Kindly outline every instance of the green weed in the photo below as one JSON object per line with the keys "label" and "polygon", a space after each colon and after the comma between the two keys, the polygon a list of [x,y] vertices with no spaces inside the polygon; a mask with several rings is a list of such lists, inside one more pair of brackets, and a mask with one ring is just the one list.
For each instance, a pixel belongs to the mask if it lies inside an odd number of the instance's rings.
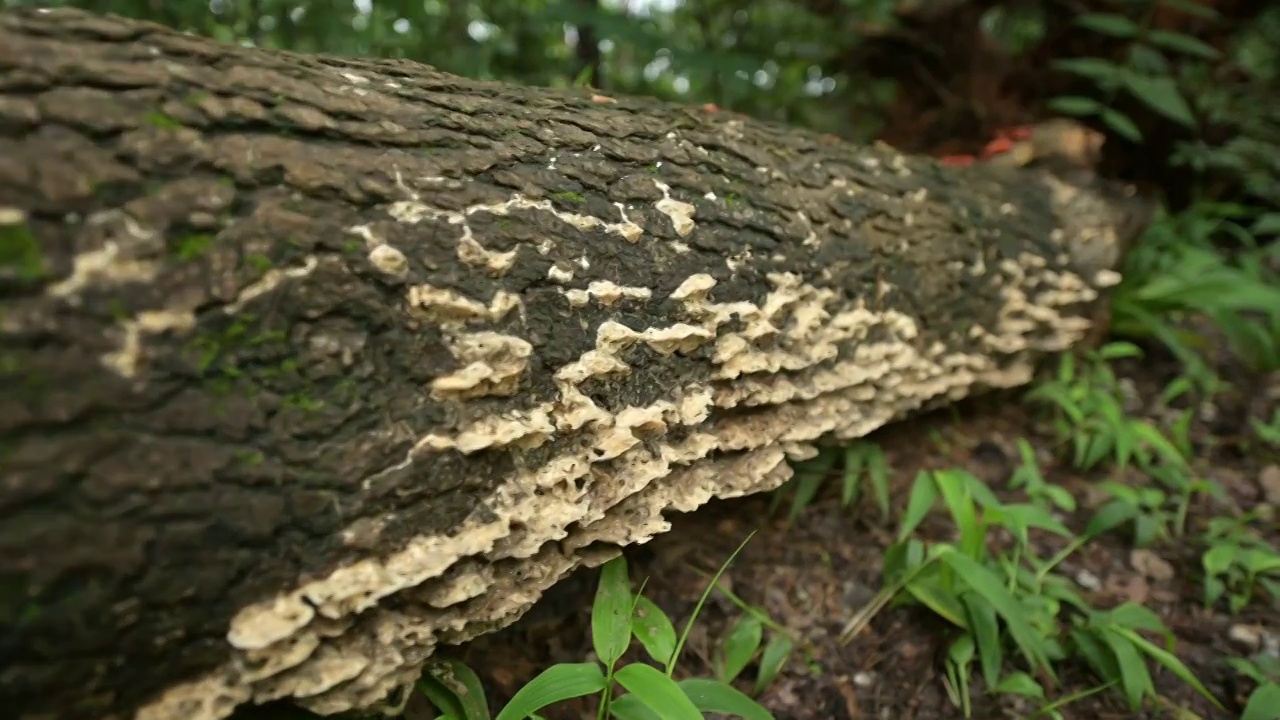
{"label": "green weed", "polygon": [[[494,720],[517,720],[542,717],[539,712],[564,700],[595,695],[599,696],[597,717],[624,720],[701,720],[704,713],[718,713],[754,720],[772,720],[772,715],[751,697],[733,687],[732,681],[746,668],[761,647],[765,622],[757,613],[747,614],[732,627],[716,659],[716,679],[696,678],[674,680],[674,671],[695,619],[727,567],[745,544],[745,540],[713,577],[680,635],[659,607],[641,594],[632,595],[625,558],[618,557],[603,565],[591,615],[592,640],[596,661],[558,664],[546,669],[518,691]],[[442,660],[431,663],[419,684],[422,692],[444,715],[442,720],[490,720],[482,686],[474,672],[457,661]],[[764,649],[756,687],[759,691],[778,674],[791,650],[791,639],[779,632]],[[634,641],[638,641],[654,664],[640,662],[618,665]]]}
{"label": "green weed", "polygon": [[772,496],[771,508],[772,512],[789,496],[791,501],[787,520],[793,524],[811,503],[832,472],[839,468],[841,472],[841,507],[854,507],[860,502],[865,487],[869,487],[881,518],[887,521],[890,516],[889,478],[890,470],[886,457],[878,445],[869,441],[856,441],[843,449],[824,448],[813,458],[796,464],[794,478]]}
{"label": "green weed", "polygon": [[[1062,700],[1048,702],[1044,681],[1055,681],[1055,666],[1070,658],[1082,660],[1094,671],[1103,687],[1117,687],[1134,712],[1156,696],[1148,664],[1164,667],[1218,706],[1218,702],[1173,653],[1173,635],[1154,613],[1130,602],[1105,611],[1091,607],[1067,580],[1053,570],[1080,546],[1122,523],[1124,517],[1105,510],[1091,520],[1082,537],[1077,537],[1053,515],[1053,494],[1037,472],[1025,471],[1013,481],[1020,487],[1035,489],[1039,501],[1004,503],[979,479],[961,469],[921,473],[913,484],[895,542],[886,554],[883,589],[868,607],[849,623],[842,634],[844,641],[856,634],[879,610],[895,602],[919,604],[945,620],[960,632],[949,646],[944,665],[949,695],[966,718],[971,716],[971,678],[976,674],[991,693],[1015,693],[1043,701],[1041,712],[1056,717]],[[939,502],[946,510],[955,528],[955,542],[927,543],[915,535],[925,518]],[[1044,559],[1031,540],[1032,531],[1069,540],[1065,549]],[[992,553],[988,539],[997,530],[1013,537],[1013,548],[1005,553]],[[1160,637],[1158,644],[1146,638],[1151,632]]]}

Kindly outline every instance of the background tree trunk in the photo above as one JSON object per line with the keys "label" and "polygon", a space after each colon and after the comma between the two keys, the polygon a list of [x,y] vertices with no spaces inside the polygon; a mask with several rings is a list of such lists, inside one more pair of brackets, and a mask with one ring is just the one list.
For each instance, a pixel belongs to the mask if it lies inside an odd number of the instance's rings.
{"label": "background tree trunk", "polygon": [[392,700],[438,643],[457,643],[512,622],[561,576],[666,529],[661,512],[778,486],[818,440],[856,438],[900,417],[980,391],[1027,382],[1038,355],[1068,349],[1090,330],[1100,289],[1114,282],[1117,256],[1142,221],[1126,198],[1049,177],[990,168],[948,169],[880,147],[856,148],[793,130],[671,105],[469,81],[410,63],[291,55],[221,45],[147,24],[68,11],[0,13],[0,374],[0,699],[13,718],[225,718],[238,704],[290,696],[323,713]]}

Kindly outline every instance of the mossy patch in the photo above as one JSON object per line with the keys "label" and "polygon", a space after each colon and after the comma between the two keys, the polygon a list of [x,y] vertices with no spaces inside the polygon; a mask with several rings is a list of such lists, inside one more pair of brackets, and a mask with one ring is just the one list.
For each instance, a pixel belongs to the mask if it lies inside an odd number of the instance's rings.
{"label": "mossy patch", "polygon": [[21,211],[0,209],[0,271],[5,275],[12,275],[23,280],[32,280],[40,278],[44,272],[43,258],[38,241],[26,222]]}
{"label": "mossy patch", "polygon": [[273,266],[273,262],[266,255],[255,253],[247,256],[245,260],[248,265],[255,270],[261,273],[265,273]]}
{"label": "mossy patch", "polygon": [[569,191],[555,193],[552,197],[554,199],[564,203],[581,203],[585,201],[585,197],[580,193]]}
{"label": "mossy patch", "polygon": [[176,257],[180,260],[185,262],[193,260],[202,256],[212,247],[214,240],[213,236],[205,234],[194,234],[181,237],[173,243],[173,250]]}
{"label": "mossy patch", "polygon": [[235,454],[236,461],[242,465],[251,467],[262,465],[265,461],[265,457],[262,452],[255,450],[238,450]]}
{"label": "mossy patch", "polygon": [[293,408],[306,412],[314,412],[322,409],[325,405],[324,401],[301,392],[287,394],[283,401],[284,407]]}
{"label": "mossy patch", "polygon": [[298,359],[288,355],[288,333],[281,329],[263,329],[256,314],[247,313],[237,317],[225,327],[206,330],[189,342],[185,349],[201,380],[201,386],[215,397],[227,397],[233,394],[243,397],[255,397],[264,392],[277,395],[283,409],[308,413],[319,411],[327,406],[327,402],[312,391],[312,384],[302,371]]}
{"label": "mossy patch", "polygon": [[145,120],[147,124],[153,127],[166,130],[171,130],[183,127],[183,125],[175,119],[163,112],[159,111],[152,111],[145,116]]}

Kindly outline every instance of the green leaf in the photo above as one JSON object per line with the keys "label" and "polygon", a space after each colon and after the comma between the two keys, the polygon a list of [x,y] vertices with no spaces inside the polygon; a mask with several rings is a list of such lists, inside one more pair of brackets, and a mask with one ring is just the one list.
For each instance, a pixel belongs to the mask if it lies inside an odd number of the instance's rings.
{"label": "green leaf", "polygon": [[1043,491],[1044,495],[1052,502],[1055,507],[1067,512],[1073,512],[1077,509],[1077,504],[1074,496],[1067,489],[1057,485],[1046,484]]}
{"label": "green leaf", "polygon": [[610,715],[617,720],[663,720],[661,715],[649,707],[636,695],[625,694],[612,700],[609,705]]}
{"label": "green leaf", "polygon": [[1253,548],[1245,551],[1243,555],[1243,565],[1248,573],[1253,576],[1271,573],[1280,569],[1280,555],[1269,549]]}
{"label": "green leaf", "polygon": [[911,489],[906,508],[903,515],[898,535],[898,541],[905,540],[923,521],[932,508],[938,497],[938,490],[932,474],[922,470],[917,475]]}
{"label": "green leaf", "polygon": [[789,635],[779,632],[775,632],[771,636],[762,653],[755,686],[756,693],[762,692],[766,688],[777,678],[789,657],[794,646],[794,642]]}
{"label": "green leaf", "polygon": [[1072,532],[1045,508],[1038,505],[1021,503],[1002,506],[999,514],[1008,520],[1001,524],[1011,528],[1038,528],[1063,537],[1073,537]]}
{"label": "green leaf", "polygon": [[1251,228],[1251,232],[1255,234],[1260,234],[1275,235],[1280,234],[1280,213],[1267,213],[1258,218]]}
{"label": "green leaf", "polygon": [[549,667],[520,689],[497,716],[494,720],[521,720],[550,705],[570,699],[603,692],[607,681],[601,666],[596,663],[562,663]]}
{"label": "green leaf", "polygon": [[1124,75],[1124,68],[1112,62],[1096,58],[1070,58],[1054,61],[1053,66],[1060,70],[1091,79],[1103,87],[1113,87],[1118,86],[1122,83]]}
{"label": "green leaf", "polygon": [[1046,482],[1037,463],[1034,448],[1025,438],[1018,438],[1015,443],[1021,460],[1020,466],[1015,469],[1009,480],[1009,489],[1027,488],[1029,492],[1043,486]]}
{"label": "green leaf", "polygon": [[1027,673],[1018,671],[1004,677],[992,688],[996,692],[1014,694],[1034,698],[1044,698],[1045,694],[1042,686]]}
{"label": "green leaf", "polygon": [[945,620],[962,629],[970,630],[965,609],[950,587],[945,587],[940,583],[937,572],[919,574],[904,587],[904,591]]}
{"label": "green leaf", "polygon": [[966,633],[955,638],[948,648],[947,659],[951,663],[958,669],[966,669],[972,662],[975,656],[976,652],[975,644],[972,635]]}
{"label": "green leaf", "polygon": [[732,715],[751,720],[773,720],[772,714],[745,694],[728,684],[705,678],[691,678],[679,682],[680,688],[699,710],[705,713],[719,713]]}
{"label": "green leaf", "polygon": [[985,548],[985,532],[978,519],[976,509],[963,472],[955,470],[943,470],[933,473],[935,484],[959,531],[959,550],[974,559],[980,559]]}
{"label": "green leaf", "polygon": [[1142,656],[1128,638],[1120,634],[1119,631],[1105,627],[1099,629],[1097,635],[1110,649],[1115,659],[1119,675],[1119,680],[1131,710],[1136,711],[1141,707],[1142,701],[1148,694],[1154,694],[1154,686]]}
{"label": "green leaf", "polygon": [[1094,467],[1111,452],[1114,446],[1113,439],[1107,435],[1095,434],[1087,437],[1087,441],[1077,447],[1077,451],[1075,459],[1075,464],[1078,468],[1087,469]]}
{"label": "green leaf", "polygon": [[1184,682],[1192,687],[1216,707],[1223,710],[1223,706],[1194,675],[1187,666],[1171,653],[1153,644],[1134,631],[1124,628],[1116,628],[1111,631],[1127,638],[1135,646],[1143,652],[1154,659]]}
{"label": "green leaf", "polygon": [[845,456],[844,473],[842,485],[841,502],[842,506],[848,507],[856,503],[860,497],[861,486],[860,477],[865,459],[865,455],[861,452],[859,447],[855,445],[846,449]]}
{"label": "green leaf", "polygon": [[1178,449],[1157,429],[1144,419],[1130,423],[1130,430],[1150,448],[1156,452],[1161,458],[1170,463],[1179,467],[1185,467],[1187,462]]}
{"label": "green leaf", "polygon": [[1173,78],[1168,76],[1151,76],[1128,72],[1125,76],[1125,85],[1133,95],[1154,110],[1175,121],[1189,128],[1195,128],[1196,122],[1193,113]]}
{"label": "green leaf", "polygon": [[1257,687],[1249,698],[1240,720],[1280,720],[1280,684],[1272,683],[1266,683]]}
{"label": "green leaf", "polygon": [[1104,110],[1104,106],[1093,98],[1082,96],[1061,96],[1051,99],[1048,104],[1050,108],[1065,115],[1078,116],[1089,116],[1099,114]]}
{"label": "green leaf", "polygon": [[1087,538],[1094,538],[1123,524],[1134,519],[1137,514],[1137,508],[1131,503],[1119,499],[1108,502],[1090,519],[1085,528],[1083,535]]}
{"label": "green leaf", "polygon": [[[437,683],[457,701],[456,708],[437,705],[438,709],[455,714],[461,720],[489,720],[490,714],[482,683],[474,671],[464,663],[455,659],[442,659],[431,662],[421,680],[431,679]],[[435,697],[427,692],[427,688],[420,684],[425,695],[435,703]]]}
{"label": "green leaf", "polygon": [[1214,576],[1226,573],[1232,565],[1236,564],[1240,556],[1241,549],[1235,545],[1224,543],[1213,546],[1201,556],[1201,564],[1207,575]]}
{"label": "green leaf", "polygon": [[1129,65],[1131,70],[1137,72],[1158,75],[1170,73],[1170,64],[1162,52],[1157,48],[1141,43],[1133,43],[1129,49]]}
{"label": "green leaf", "polygon": [[997,615],[993,607],[974,592],[969,591],[961,594],[961,600],[966,608],[984,680],[989,687],[997,684],[1003,659]]}
{"label": "green leaf", "polygon": [[1111,623],[1135,630],[1144,630],[1157,633],[1163,636],[1170,637],[1170,631],[1157,614],[1145,607],[1131,602],[1125,602],[1108,611],[1107,618]]}
{"label": "green leaf", "polygon": [[965,486],[967,491],[980,508],[987,509],[999,508],[1003,505],[1000,500],[986,483],[971,473],[961,470],[951,470],[943,472],[955,472],[958,478]]}
{"label": "green leaf", "polygon": [[643,703],[656,712],[666,720],[703,720],[701,713],[675,680],[652,666],[640,663],[625,665],[614,673],[615,680],[629,692],[637,696]]}
{"label": "green leaf", "polygon": [[740,618],[733,626],[725,639],[718,676],[722,682],[732,682],[748,665],[762,642],[763,634],[763,626],[758,618],[749,614]]}
{"label": "green leaf", "polygon": [[1072,632],[1071,637],[1075,646],[1076,653],[1092,668],[1097,676],[1107,682],[1113,682],[1119,677],[1119,670],[1114,656],[1099,639],[1100,631],[1093,627]]}
{"label": "green leaf", "polygon": [[917,571],[926,560],[925,545],[917,539],[911,539],[894,543],[885,550],[882,572],[886,585],[894,584],[902,581],[906,577]]}
{"label": "green leaf", "polygon": [[631,619],[633,604],[625,556],[619,556],[602,565],[591,615],[593,647],[601,662],[610,667],[626,652],[631,640]]}
{"label": "green leaf", "polygon": [[1014,596],[1009,592],[998,577],[988,569],[972,559],[957,552],[944,550],[939,555],[939,559],[950,567],[977,593],[992,606],[1004,622],[1015,644],[1033,667],[1043,670],[1052,678],[1053,674],[1047,654],[1048,650],[1043,638],[1037,634],[1027,621],[1025,611]]}
{"label": "green leaf", "polygon": [[1135,143],[1142,141],[1143,135],[1135,123],[1126,115],[1118,111],[1108,108],[1101,113],[1100,117],[1103,123],[1119,135]]}
{"label": "green leaf", "polygon": [[1218,50],[1197,38],[1185,34],[1166,30],[1156,29],[1148,32],[1145,36],[1146,40],[1162,48],[1207,60],[1217,60],[1221,55]]}
{"label": "green leaf", "polygon": [[793,480],[794,492],[791,506],[788,515],[788,523],[794,523],[802,513],[813,501],[826,478],[826,474],[808,473],[797,477]]}
{"label": "green leaf", "polygon": [[422,675],[417,683],[417,688],[437,710],[452,718],[465,719],[460,697],[441,682],[427,672]]}
{"label": "green leaf", "polygon": [[1121,15],[1110,13],[1085,13],[1078,16],[1075,21],[1077,25],[1098,33],[1120,38],[1133,38],[1141,32],[1141,27],[1134,21]]}
{"label": "green leaf", "polygon": [[668,616],[652,600],[640,595],[636,600],[636,604],[632,619],[632,634],[641,644],[652,659],[664,666],[671,660],[676,644],[676,631]]}

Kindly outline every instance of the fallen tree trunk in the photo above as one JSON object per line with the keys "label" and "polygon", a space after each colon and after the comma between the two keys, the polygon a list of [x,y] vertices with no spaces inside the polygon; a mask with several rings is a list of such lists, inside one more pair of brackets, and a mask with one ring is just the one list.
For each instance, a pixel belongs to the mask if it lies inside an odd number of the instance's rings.
{"label": "fallen tree trunk", "polygon": [[946,168],[881,147],[853,148],[811,134],[668,104],[469,81],[411,63],[292,55],[221,45],[147,24],[68,11],[0,13],[0,364],[5,390],[0,400],[0,698],[15,718],[222,719],[240,704],[288,697],[324,714],[392,701],[438,644],[461,642],[515,621],[556,579],[667,529],[661,513],[776,487],[789,476],[786,460],[979,391],[1025,384],[1038,357],[1069,348],[1087,334],[1120,252],[1141,222],[1121,194],[1018,171]]}

